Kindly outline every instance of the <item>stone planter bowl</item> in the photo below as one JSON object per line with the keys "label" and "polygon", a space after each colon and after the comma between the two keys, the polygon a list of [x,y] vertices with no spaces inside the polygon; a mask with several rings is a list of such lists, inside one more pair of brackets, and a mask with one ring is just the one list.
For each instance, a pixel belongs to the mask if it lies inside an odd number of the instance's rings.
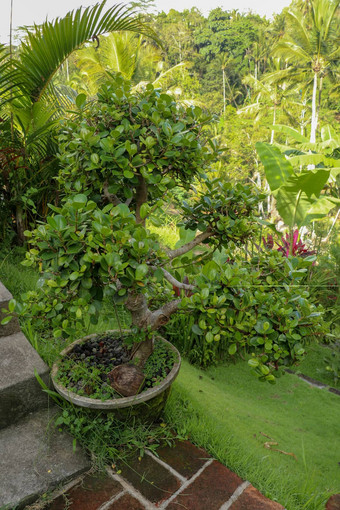
{"label": "stone planter bowl", "polygon": [[[165,379],[158,385],[143,391],[136,395],[128,397],[119,397],[103,401],[99,399],[95,399],[79,395],[63,386],[55,379],[58,371],[58,361],[54,363],[51,372],[51,376],[54,387],[59,394],[68,401],[78,406],[90,409],[104,412],[113,413],[119,419],[123,419],[134,416],[153,421],[159,417],[166,403],[170,391],[170,387],[177,376],[180,368],[181,358],[177,349],[169,342],[159,335],[155,339],[160,340],[167,344],[176,355],[178,360],[174,365],[172,369]],[[98,336],[96,333],[75,341],[60,353],[61,357],[66,355],[72,351],[75,345],[79,344],[91,338]],[[114,330],[106,332],[119,335],[120,331]],[[129,333],[129,331],[124,330],[124,333]]]}

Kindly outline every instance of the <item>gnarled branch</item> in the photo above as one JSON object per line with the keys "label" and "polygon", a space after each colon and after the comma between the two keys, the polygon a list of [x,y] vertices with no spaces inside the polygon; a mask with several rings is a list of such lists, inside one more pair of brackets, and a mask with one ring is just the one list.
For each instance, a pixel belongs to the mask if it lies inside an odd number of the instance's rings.
{"label": "gnarled branch", "polygon": [[193,240],[179,248],[173,250],[169,250],[167,253],[168,256],[171,260],[188,252],[206,239],[211,236],[213,232],[209,228],[204,232],[196,236]]}
{"label": "gnarled branch", "polygon": [[103,197],[106,199],[111,203],[115,205],[115,206],[120,204],[121,202],[118,197],[114,194],[111,194],[108,190],[108,183],[106,180],[103,185]]}
{"label": "gnarled branch", "polygon": [[[195,289],[195,286],[191,284],[187,284],[179,281],[171,275],[168,271],[161,267],[160,268],[163,273],[166,280],[174,286],[184,290],[189,290],[191,291]],[[156,270],[157,268],[158,267],[152,266],[152,269]]]}

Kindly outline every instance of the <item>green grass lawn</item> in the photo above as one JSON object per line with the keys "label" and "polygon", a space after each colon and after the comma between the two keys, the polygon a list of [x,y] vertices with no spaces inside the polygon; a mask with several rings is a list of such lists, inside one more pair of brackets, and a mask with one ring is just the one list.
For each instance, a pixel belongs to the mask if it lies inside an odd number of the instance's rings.
{"label": "green grass lawn", "polygon": [[331,355],[331,350],[328,346],[315,344],[311,344],[307,349],[307,355],[303,362],[297,366],[292,368],[293,371],[306,375],[315,379],[329,386],[338,386],[337,382],[335,381],[332,373],[326,370],[326,363],[324,362],[324,358],[329,358]]}
{"label": "green grass lawn", "polygon": [[[196,443],[208,449],[210,453],[242,477],[252,483],[269,498],[276,500],[290,510],[323,510],[330,493],[340,491],[340,448],[339,435],[340,413],[340,397],[326,391],[313,388],[293,375],[286,375],[274,386],[258,382],[244,362],[203,371],[184,362],[170,398],[166,412],[167,419],[175,424],[179,433],[186,434]],[[293,453],[296,457],[265,448],[265,442],[278,442],[271,447],[287,453]]]}

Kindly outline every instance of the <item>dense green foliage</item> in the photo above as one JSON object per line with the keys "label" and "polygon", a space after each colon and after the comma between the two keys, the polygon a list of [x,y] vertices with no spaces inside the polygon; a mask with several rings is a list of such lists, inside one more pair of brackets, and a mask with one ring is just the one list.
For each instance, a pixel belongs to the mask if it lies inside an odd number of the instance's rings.
{"label": "dense green foliage", "polygon": [[192,326],[193,333],[204,336],[207,350],[212,343],[221,342],[230,355],[253,351],[253,356],[249,363],[255,370],[261,380],[274,381],[278,367],[300,361],[305,353],[305,347],[313,336],[322,336],[327,330],[322,320],[322,308],[318,309],[311,301],[308,291],[301,285],[306,278],[311,261],[295,257],[284,258],[280,252],[272,252],[259,255],[246,263],[238,259],[231,261],[227,254],[223,254],[203,266],[195,281],[200,291],[183,300],[183,306],[189,308],[192,316],[197,317],[197,323]]}

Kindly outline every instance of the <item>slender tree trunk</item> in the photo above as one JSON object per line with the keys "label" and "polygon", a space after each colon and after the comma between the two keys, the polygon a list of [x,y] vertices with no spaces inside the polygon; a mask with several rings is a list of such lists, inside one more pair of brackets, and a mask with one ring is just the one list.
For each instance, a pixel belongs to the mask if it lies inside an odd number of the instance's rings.
{"label": "slender tree trunk", "polygon": [[318,123],[319,115],[321,104],[322,89],[323,85],[323,79],[321,75],[320,78],[319,87],[318,102],[316,114],[316,126]]}
{"label": "slender tree trunk", "polygon": [[304,121],[306,110],[306,98],[304,98],[303,101],[303,108],[301,112],[300,119],[300,131],[301,135],[304,135]]}
{"label": "slender tree trunk", "polygon": [[21,205],[17,205],[16,208],[16,227],[19,245],[23,245],[25,241],[24,231],[23,210]]}
{"label": "slender tree trunk", "polygon": [[[274,102],[273,117],[273,127],[276,123],[276,102]],[[270,144],[273,144],[274,140],[274,129],[272,129],[271,134]]]}
{"label": "slender tree trunk", "polygon": [[312,103],[312,113],[311,126],[310,143],[315,143],[316,141],[317,119],[317,107],[316,103],[317,97],[317,88],[318,74],[316,71],[314,74],[313,88]]}
{"label": "slender tree trunk", "polygon": [[234,97],[233,92],[230,85],[229,80],[228,78],[226,79],[228,87],[230,92],[230,96],[231,102],[233,102],[236,109],[238,108],[236,107],[238,107]]}
{"label": "slender tree trunk", "polygon": [[223,110],[225,114],[226,106],[226,97],[225,80],[225,73],[224,69],[222,69],[223,83]]}
{"label": "slender tree trunk", "polygon": [[172,314],[176,312],[181,302],[181,299],[176,299],[167,303],[157,310],[151,311],[148,307],[147,297],[141,293],[136,293],[130,292],[125,306],[131,312],[132,325],[141,330],[148,331],[146,339],[134,345],[132,358],[136,361],[139,366],[143,367],[148,358],[153,351],[153,343],[152,332],[155,331],[168,322]]}

